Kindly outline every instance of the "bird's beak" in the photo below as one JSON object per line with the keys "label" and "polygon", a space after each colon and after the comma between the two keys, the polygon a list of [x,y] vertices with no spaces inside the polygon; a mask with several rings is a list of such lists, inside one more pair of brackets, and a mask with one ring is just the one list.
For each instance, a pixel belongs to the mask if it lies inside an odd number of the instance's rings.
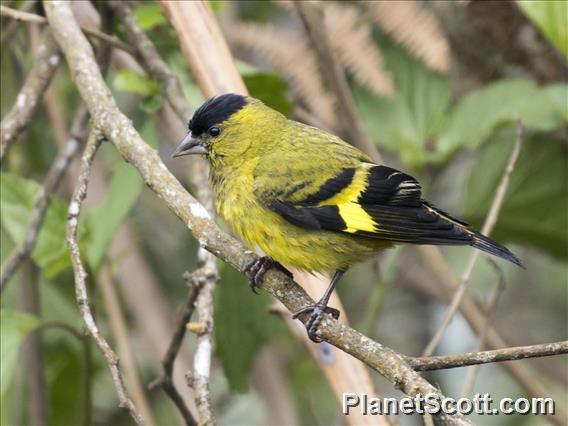
{"label": "bird's beak", "polygon": [[201,145],[198,139],[193,137],[191,132],[188,132],[186,136],[183,139],[177,146],[171,157],[173,158],[186,155],[201,154],[206,154],[207,152],[206,148]]}

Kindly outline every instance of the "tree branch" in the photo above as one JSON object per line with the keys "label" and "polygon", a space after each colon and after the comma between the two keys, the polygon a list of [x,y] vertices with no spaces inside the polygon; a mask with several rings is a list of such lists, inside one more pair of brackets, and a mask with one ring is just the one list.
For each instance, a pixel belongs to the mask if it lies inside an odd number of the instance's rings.
{"label": "tree branch", "polygon": [[185,273],[184,277],[189,288],[188,295],[182,308],[182,312],[177,324],[169,346],[162,361],[163,374],[150,384],[151,389],[160,385],[174,403],[184,419],[186,425],[196,425],[197,423],[193,417],[181,395],[179,393],[173,381],[173,370],[175,361],[187,330],[187,325],[192,315],[195,308],[195,303],[199,290],[199,282],[192,273]]}
{"label": "tree branch", "polygon": [[[200,418],[200,423],[205,424],[214,423],[214,418],[209,390],[210,362],[212,354],[213,310],[213,294],[219,275],[215,257],[202,248],[198,249],[198,261],[202,266],[201,271],[206,271],[205,279],[200,290],[197,295],[196,303],[199,322],[206,324],[206,328],[203,332],[198,334],[196,353],[194,359],[194,369],[191,382],[195,392],[195,399]],[[179,83],[159,54],[150,40],[139,26],[133,14],[125,4],[120,2],[113,2],[111,5],[121,20],[126,30],[126,34],[130,42],[137,47],[138,55],[147,70],[161,82],[163,91],[179,118],[184,122],[191,115],[191,111],[183,95]],[[198,198],[203,204],[210,217],[214,217],[213,202],[213,195],[209,187],[207,179],[208,173],[208,164],[202,159],[197,159],[191,163],[193,179],[198,189]]]}
{"label": "tree branch", "polygon": [[59,50],[50,33],[45,30],[42,40],[36,52],[36,60],[23,86],[17,95],[16,102],[0,123],[0,161],[4,158],[5,154],[21,133],[30,123],[39,104],[44,91],[46,90],[56,70],[61,58]]}
{"label": "tree branch", "polygon": [[[207,3],[184,3],[162,2],[161,4],[177,32],[187,60],[191,65],[193,72],[197,73],[196,78],[204,94],[213,94],[231,91],[245,95],[248,93],[243,91],[243,81],[234,64],[234,60],[229,51],[225,39],[220,35],[219,24]],[[340,403],[343,391],[347,389],[372,396],[377,394],[369,372],[362,363],[338,349],[329,346],[325,349],[308,342],[314,349],[309,353],[321,367]],[[318,297],[326,288],[329,282],[329,278],[321,275],[317,277],[301,271],[294,271],[295,280],[306,289],[311,297]],[[389,421],[386,417],[372,419],[362,416],[349,416],[347,421],[362,424],[369,421]],[[334,293],[330,304],[340,307],[339,297]],[[324,349],[329,355],[326,363],[321,363],[321,353]],[[184,23],[190,18],[197,24],[192,25],[190,32]],[[339,321],[348,324],[347,314],[343,313]],[[295,331],[299,325],[291,320],[287,322]],[[223,75],[223,81],[209,77]],[[307,340],[304,332],[303,341]],[[209,183],[204,182],[204,187]]]}
{"label": "tree branch", "polygon": [[90,334],[105,357],[113,379],[114,385],[118,395],[120,407],[127,409],[134,420],[139,425],[145,425],[144,421],[131,400],[127,394],[118,365],[119,360],[104,338],[100,333],[96,324],[89,305],[86,283],[87,274],[81,260],[81,256],[77,236],[78,220],[82,202],[86,195],[91,165],[95,155],[102,141],[96,130],[92,130],[81,161],[81,169],[76,187],[69,205],[68,216],[67,236],[66,241],[69,248],[74,272],[76,296],[82,318]]}
{"label": "tree branch", "polygon": [[[490,296],[485,309],[485,326],[483,330],[479,335],[476,349],[476,353],[485,350],[488,327],[491,323],[498,304],[498,302],[505,288],[505,282],[503,274],[501,270],[493,260],[489,260],[498,273],[498,281],[493,290]],[[479,369],[478,364],[469,369],[463,384],[461,393],[462,397],[468,397],[473,389]]]}
{"label": "tree branch", "polygon": [[[67,59],[74,81],[90,111],[95,124],[114,145],[125,160],[129,161],[140,173],[145,182],[189,228],[201,246],[242,272],[256,257],[242,243],[222,232],[211,219],[205,208],[192,197],[168,171],[159,158],[155,150],[146,145],[133,127],[131,121],[120,112],[98,69],[91,47],[81,33],[67,2],[45,2],[44,5],[51,28]],[[322,338],[366,363],[381,374],[402,391],[410,395],[431,393],[443,398],[442,393],[411,369],[400,354],[375,342],[352,329],[327,316],[322,322],[320,330]],[[313,303],[300,286],[279,271],[271,270],[266,275],[261,286],[282,302],[289,310],[294,311]],[[468,420],[459,415],[440,414],[436,419],[442,424],[470,424]],[[84,281],[84,270],[76,275],[79,282]],[[78,246],[73,256],[78,259]],[[78,300],[85,300],[82,293]],[[88,308],[82,301],[81,305]]]}
{"label": "tree branch", "polygon": [[216,268],[211,268],[211,263],[207,262],[192,274],[192,278],[200,290],[197,295],[196,306],[199,322],[203,327],[196,331],[197,337],[197,347],[194,359],[193,372],[185,374],[188,382],[195,392],[195,400],[199,414],[200,425],[215,425],[215,420],[210,393],[209,381],[213,344],[213,296],[214,288],[219,278],[219,276]]}
{"label": "tree branch", "polygon": [[139,410],[142,417],[150,424],[155,424],[146,395],[144,387],[141,383],[137,366],[136,360],[130,339],[127,325],[121,308],[119,299],[108,265],[103,265],[98,274],[97,284],[100,288],[105,308],[109,321],[111,330],[117,344],[118,350],[122,357],[122,365],[126,380],[131,392],[133,402]]}
{"label": "tree branch", "polygon": [[119,19],[124,26],[126,36],[130,43],[136,47],[135,53],[149,73],[160,81],[164,96],[170,103],[175,112],[182,121],[187,121],[192,114],[192,112],[183,96],[183,92],[177,79],[169,67],[161,57],[153,44],[144,31],[139,25],[134,15],[127,4],[122,1],[112,1],[108,4],[116,13]]}
{"label": "tree branch", "polygon": [[530,358],[543,357],[564,354],[568,354],[568,341],[526,346],[512,347],[488,351],[476,352],[471,352],[457,355],[422,357],[406,357],[408,364],[417,371],[427,371],[462,367],[466,366],[507,361],[518,360]]}
{"label": "tree branch", "polygon": [[[511,176],[520,153],[523,142],[523,128],[522,123],[518,122],[516,132],[515,143],[508,162],[499,184],[496,190],[494,198],[482,228],[481,233],[488,237],[496,224],[499,212],[503,203]],[[479,250],[473,250],[471,254],[465,270],[461,278],[460,284],[456,290],[444,317],[438,329],[424,350],[422,356],[428,356],[433,354],[444,333],[458,309],[463,298],[477,261],[481,253]]]}
{"label": "tree branch", "polygon": [[[112,46],[131,54],[135,54],[135,49],[117,38],[95,29],[82,26],[81,28],[83,32],[89,36],[100,40]],[[41,16],[36,14],[14,9],[4,6],[0,6],[0,16],[8,17],[18,21],[41,24],[47,24],[47,19]]]}
{"label": "tree branch", "polygon": [[71,136],[67,141],[65,146],[61,148],[46,177],[42,186],[38,192],[34,204],[34,208],[31,217],[24,239],[12,252],[8,257],[2,267],[0,274],[0,292],[3,291],[8,281],[21,265],[24,260],[28,258],[35,246],[52,196],[57,190],[65,173],[82,144],[85,137],[85,128],[87,124],[89,115],[87,110],[83,106],[77,114],[74,119],[71,131]]}

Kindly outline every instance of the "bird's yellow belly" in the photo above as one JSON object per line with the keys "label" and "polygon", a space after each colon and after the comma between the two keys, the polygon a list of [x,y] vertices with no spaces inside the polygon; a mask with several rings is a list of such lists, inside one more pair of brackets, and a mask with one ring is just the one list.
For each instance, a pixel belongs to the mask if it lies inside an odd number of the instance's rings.
{"label": "bird's yellow belly", "polygon": [[247,243],[253,250],[257,246],[268,256],[286,266],[292,267],[309,271],[333,271],[346,268],[355,263],[364,261],[382,248],[390,247],[389,243],[369,238],[335,232],[300,228],[287,222],[277,214],[265,208],[256,201],[251,194],[244,191],[230,191],[227,196],[217,200],[217,207],[220,214]]}

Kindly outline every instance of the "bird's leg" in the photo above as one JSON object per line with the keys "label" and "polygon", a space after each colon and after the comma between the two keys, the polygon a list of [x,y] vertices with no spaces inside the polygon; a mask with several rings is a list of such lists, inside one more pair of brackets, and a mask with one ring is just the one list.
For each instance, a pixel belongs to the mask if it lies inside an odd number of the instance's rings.
{"label": "bird's leg", "polygon": [[256,294],[258,294],[257,290],[260,286],[260,281],[264,275],[269,269],[274,268],[279,270],[291,278],[293,278],[293,274],[278,262],[274,260],[267,256],[262,256],[257,259],[249,264],[245,269],[245,274],[249,277],[251,290]]}
{"label": "bird's leg", "polygon": [[340,311],[334,308],[328,307],[327,304],[337,284],[346,270],[337,270],[335,274],[321,299],[316,303],[299,310],[293,314],[293,319],[295,319],[300,315],[306,313],[311,312],[310,318],[305,325],[309,338],[314,342],[319,343],[323,341],[316,333],[319,326],[323,318],[324,313],[329,313],[336,321],[339,317]]}

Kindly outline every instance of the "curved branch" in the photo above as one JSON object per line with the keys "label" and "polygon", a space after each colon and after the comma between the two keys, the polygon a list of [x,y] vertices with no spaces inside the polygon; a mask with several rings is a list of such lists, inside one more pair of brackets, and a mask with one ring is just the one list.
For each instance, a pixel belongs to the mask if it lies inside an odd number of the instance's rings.
{"label": "curved branch", "polygon": [[[81,33],[67,2],[45,2],[44,6],[54,35],[65,54],[75,82],[97,126],[115,146],[121,155],[137,169],[146,183],[189,228],[202,247],[242,272],[257,257],[240,242],[221,231],[201,204],[187,192],[163,164],[155,150],[146,145],[132,125],[131,121],[120,112],[108,88],[105,84],[95,60],[92,48]],[[320,331],[322,338],[359,359],[381,374],[402,391],[412,396],[431,393],[443,399],[441,392],[418,374],[407,364],[403,356],[348,327],[339,323],[328,316],[322,323]],[[302,288],[280,271],[268,271],[262,284],[263,288],[281,301],[289,310],[294,311],[313,303]],[[436,418],[442,424],[471,424],[464,416],[441,414]]]}
{"label": "curved branch", "polygon": [[118,365],[119,359],[99,331],[90,308],[86,284],[87,274],[81,260],[81,256],[77,236],[78,220],[82,202],[86,195],[91,165],[95,155],[102,141],[96,130],[92,130],[81,160],[81,168],[76,186],[69,206],[67,223],[67,233],[66,242],[69,248],[73,267],[76,297],[80,312],[88,331],[104,355],[111,373],[119,399],[119,406],[128,410],[135,422],[139,425],[144,425],[145,423],[131,399],[128,397]]}
{"label": "curved branch", "polygon": [[0,126],[0,160],[2,160],[8,150],[20,134],[30,123],[40,102],[41,97],[48,86],[59,64],[61,58],[58,46],[55,43],[49,31],[44,31],[42,41],[39,45],[36,54],[36,60],[23,86],[18,94],[14,105],[1,121]]}

